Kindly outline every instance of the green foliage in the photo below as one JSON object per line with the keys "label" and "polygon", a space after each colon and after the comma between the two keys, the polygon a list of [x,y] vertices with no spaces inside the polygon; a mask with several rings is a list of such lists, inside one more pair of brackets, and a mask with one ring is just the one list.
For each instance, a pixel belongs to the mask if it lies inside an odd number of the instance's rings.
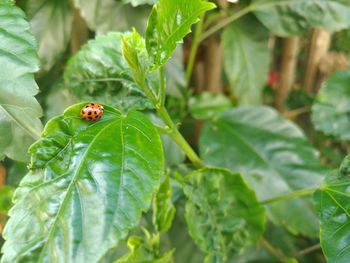
{"label": "green foliage", "polygon": [[350,14],[350,3],[346,0],[297,0],[252,0],[251,5],[251,9],[263,24],[273,33],[280,36],[288,36],[301,34],[310,28],[321,27],[330,32],[338,31],[349,27],[350,23],[348,18]]}
{"label": "green foliage", "polygon": [[189,110],[192,116],[197,119],[208,119],[232,107],[232,103],[229,98],[224,95],[220,93],[217,94],[208,92],[204,92],[199,95],[191,97],[188,103]]}
{"label": "green foliage", "polygon": [[7,156],[15,160],[24,162],[28,160],[27,149],[32,142],[39,137],[42,127],[39,117],[42,115],[42,110],[39,104],[34,97],[38,92],[38,87],[34,80],[33,74],[38,70],[38,62],[36,54],[36,44],[34,38],[29,31],[29,25],[25,20],[24,14],[19,8],[15,7],[13,2],[9,0],[0,1],[0,15],[1,13],[0,26],[1,38],[0,45],[1,61],[2,67],[0,71],[0,160]]}
{"label": "green foliage", "polygon": [[154,6],[149,18],[146,33],[146,46],[152,62],[151,70],[154,70],[164,65],[169,60],[177,45],[177,43],[182,42],[183,38],[189,33],[190,33],[191,25],[197,22],[200,15],[209,10],[215,8],[215,4],[200,0],[179,0],[175,1],[171,0],[159,0],[157,4]]}
{"label": "green foliage", "polygon": [[[66,110],[64,114],[50,121],[43,132],[43,137],[29,149],[32,155],[31,171],[22,181],[15,194],[15,205],[10,214],[10,218],[3,233],[6,240],[3,250],[2,262],[53,262],[59,260],[63,262],[98,262],[112,248],[125,238],[129,230],[139,223],[142,212],[149,208],[152,196],[158,187],[164,164],[160,139],[156,130],[147,118],[134,110],[124,116],[116,109],[106,106],[102,120],[96,123],[89,123],[79,118],[79,113],[84,104],[78,104]],[[23,227],[16,227],[19,223]]]}
{"label": "green foliage", "polygon": [[350,79],[350,70],[342,72],[339,72],[332,75],[318,93],[316,100],[312,108],[312,120],[316,129],[323,132],[328,135],[332,135],[338,137],[343,140],[350,140],[350,85],[349,87]]}
{"label": "green foliage", "polygon": [[84,18],[89,28],[97,33],[98,35],[105,34],[111,31],[124,31],[129,30],[133,26],[140,30],[144,30],[147,20],[147,16],[149,12],[149,8],[138,7],[136,8],[131,5],[125,3],[129,2],[134,5],[139,4],[143,4],[144,2],[148,2],[151,0],[127,0],[123,1],[109,0],[74,0],[75,5],[80,9],[82,17]]}
{"label": "green foliage", "polygon": [[223,33],[224,63],[224,68],[230,84],[230,88],[238,99],[240,104],[253,104],[261,102],[262,90],[266,82],[269,67],[270,57],[270,52],[268,48],[269,33],[263,25],[254,17],[251,15],[241,19],[236,22],[231,24]]}
{"label": "green foliage", "polygon": [[[200,148],[201,156],[208,165],[222,166],[241,173],[250,185],[256,192],[259,200],[265,200],[302,189],[320,185],[324,171],[320,164],[317,151],[308,144],[301,130],[291,122],[287,121],[277,114],[274,110],[264,106],[243,106],[223,113],[216,119],[206,124],[200,139]],[[289,199],[282,203],[273,203],[267,207],[267,214],[270,220],[276,224],[283,225],[295,234],[300,233],[307,236],[316,237],[318,232],[318,219],[309,198]]]}
{"label": "green foliage", "polygon": [[70,1],[56,0],[29,0],[27,3],[27,11],[33,33],[39,43],[38,54],[41,61],[41,67],[46,70],[50,69],[65,50],[70,40],[73,20],[73,11],[69,2]]}
{"label": "green foliage", "polygon": [[350,255],[350,249],[348,241],[350,238],[349,222],[350,218],[350,197],[349,193],[350,181],[350,156],[347,156],[344,160],[337,174],[330,173],[326,178],[319,190],[315,193],[314,197],[320,214],[320,220],[321,224],[320,233],[321,245],[328,262],[345,263],[349,261]]}
{"label": "green foliage", "polygon": [[165,178],[153,200],[153,224],[157,232],[161,234],[168,231],[172,224],[173,219],[175,214],[175,208],[172,202],[172,189],[170,180],[170,176],[171,175],[167,174],[166,178]]}
{"label": "green foliage", "polygon": [[121,53],[121,33],[110,33],[104,36],[99,36],[94,40],[89,41],[68,63],[64,76],[65,82],[65,87],[70,91],[78,98],[82,100],[93,100],[102,103],[108,103],[123,109],[137,108],[136,109],[150,108],[151,106],[140,89],[136,85],[133,80],[128,66],[125,62]]}
{"label": "green foliage", "polygon": [[254,192],[250,189],[239,174],[235,174],[223,169],[215,168],[204,168],[204,169],[196,171],[189,175],[188,182],[184,186],[184,191],[187,198],[185,217],[189,228],[189,233],[200,248],[207,253],[206,262],[223,262],[227,260],[230,254],[238,253],[243,249],[257,242],[264,230],[265,218],[265,210],[258,202]]}

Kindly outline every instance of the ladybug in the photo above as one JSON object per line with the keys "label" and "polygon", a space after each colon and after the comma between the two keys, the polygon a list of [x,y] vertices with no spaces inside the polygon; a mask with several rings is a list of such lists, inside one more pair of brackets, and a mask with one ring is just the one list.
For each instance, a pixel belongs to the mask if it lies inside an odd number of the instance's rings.
{"label": "ladybug", "polygon": [[103,106],[97,103],[89,103],[83,107],[80,113],[80,117],[85,120],[90,122],[97,121],[101,119],[104,112],[104,110]]}

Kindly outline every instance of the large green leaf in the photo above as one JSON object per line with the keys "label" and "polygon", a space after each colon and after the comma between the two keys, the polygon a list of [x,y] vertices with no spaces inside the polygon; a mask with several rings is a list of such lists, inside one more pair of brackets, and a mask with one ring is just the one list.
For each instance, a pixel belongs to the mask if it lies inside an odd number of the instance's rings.
{"label": "large green leaf", "polygon": [[[200,138],[200,150],[201,156],[207,164],[226,167],[234,171],[240,171],[249,184],[256,192],[261,201],[302,189],[320,185],[324,171],[320,164],[317,151],[309,145],[300,129],[292,123],[284,119],[274,110],[265,106],[243,106],[228,111],[220,115],[217,119],[206,124]],[[293,233],[300,233],[312,237],[318,236],[318,219],[309,198],[291,199],[281,203],[274,203],[268,206],[268,216],[274,223],[284,225]]]}
{"label": "large green leaf", "polygon": [[269,68],[270,54],[268,47],[269,33],[266,29],[254,16],[250,15],[239,20],[231,24],[223,33],[224,63],[224,68],[230,84],[230,88],[238,99],[241,104],[250,104],[259,103],[261,100],[261,93],[267,78]]}
{"label": "large green leaf", "polygon": [[27,3],[27,11],[29,18],[31,27],[34,35],[38,41],[39,45],[38,52],[41,62],[42,69],[49,70],[65,50],[70,40],[73,20],[73,11],[69,2],[65,0],[29,0]]}
{"label": "large green leaf", "polygon": [[220,113],[232,107],[232,103],[228,97],[223,94],[219,93],[217,94],[208,92],[204,92],[196,96],[191,97],[188,102],[188,108],[190,113],[194,118],[199,119],[207,119],[211,118]]}
{"label": "large green leaf", "polygon": [[182,42],[183,38],[191,31],[191,25],[197,22],[200,15],[209,10],[215,8],[215,5],[204,0],[175,0],[177,1],[169,0],[159,0],[157,4],[154,6],[149,18],[146,33],[146,44],[148,52],[153,61],[153,64],[151,68],[153,70],[165,64],[165,62],[169,60],[177,45],[177,43]]}
{"label": "large green leaf", "polygon": [[222,262],[226,261],[230,254],[238,253],[245,248],[257,242],[263,233],[265,222],[265,210],[258,202],[255,194],[247,185],[239,174],[235,174],[225,169],[210,168],[206,168],[201,170],[196,171],[189,175],[189,183],[184,185],[184,192],[188,199],[186,206],[186,211],[185,215],[190,234],[199,247],[208,254],[207,257],[208,262]]}
{"label": "large green leaf", "polygon": [[279,36],[298,35],[313,27],[322,27],[331,32],[341,30],[350,27],[350,22],[348,18],[350,15],[350,2],[347,0],[271,0],[252,0],[250,7],[249,7],[268,29]]}
{"label": "large green leaf", "polygon": [[124,116],[116,109],[106,106],[103,118],[97,122],[89,123],[79,118],[79,113],[84,104],[78,104],[66,110],[64,114],[50,121],[43,132],[43,138],[33,145],[30,150],[32,156],[31,171],[22,181],[15,194],[14,200],[15,204],[10,213],[10,219],[5,228],[4,235],[6,242],[4,246],[2,262],[63,262],[68,263],[97,262],[122,239],[126,238],[127,232],[139,223],[142,212],[149,208],[153,192],[157,190],[164,165],[162,148],[158,132],[144,115],[133,110]]}
{"label": "large green leaf", "polygon": [[33,73],[38,70],[38,61],[36,53],[36,45],[34,37],[29,33],[29,25],[25,20],[24,14],[19,8],[15,7],[13,2],[8,0],[4,0],[0,2],[0,39],[0,62],[2,66],[0,72],[0,161],[6,156],[19,161],[27,161],[29,157],[27,150],[29,146],[35,139],[39,138],[42,127],[39,117],[43,114],[40,106],[34,97],[38,92],[38,87],[34,80]]}
{"label": "large green leaf", "polygon": [[[123,4],[122,2],[114,0],[74,0],[76,6],[81,9],[81,14],[86,21],[90,29],[96,31],[97,34],[104,34],[111,31],[124,31],[129,30],[133,27],[136,27],[139,31],[144,31],[146,27],[147,19],[150,9],[150,7],[146,6],[134,7],[129,4]],[[134,0],[128,2],[133,2],[134,4],[141,1]]]}
{"label": "large green leaf", "polygon": [[315,103],[312,108],[312,120],[315,128],[329,135],[333,135],[345,140],[350,140],[350,71],[334,73],[320,90]]}
{"label": "large green leaf", "polygon": [[320,188],[315,194],[315,199],[320,215],[321,228],[320,231],[320,236],[322,248],[328,262],[345,263],[349,262],[350,254],[350,248],[349,244],[350,240],[350,196],[349,192],[350,186],[350,156],[347,156],[343,162],[337,174],[329,174]]}
{"label": "large green leaf", "polygon": [[104,36],[99,36],[94,40],[89,41],[69,62],[64,75],[66,88],[80,99],[85,100],[96,100],[102,103],[108,103],[123,109],[134,108],[149,108],[151,106],[141,90],[137,87],[132,78],[130,70],[121,53],[121,33],[110,33]]}

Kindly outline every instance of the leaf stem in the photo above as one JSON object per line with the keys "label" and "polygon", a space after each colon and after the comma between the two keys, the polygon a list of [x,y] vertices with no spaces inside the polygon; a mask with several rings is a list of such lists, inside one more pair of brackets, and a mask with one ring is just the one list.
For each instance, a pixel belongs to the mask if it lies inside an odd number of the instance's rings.
{"label": "leaf stem", "polygon": [[286,255],[283,254],[280,250],[276,248],[266,240],[267,239],[262,238],[259,243],[272,255],[277,259],[278,259],[279,262],[283,263],[287,263],[289,259]]}
{"label": "leaf stem", "polygon": [[276,202],[284,201],[289,199],[296,198],[313,194],[315,191],[319,189],[319,186],[315,187],[314,187],[302,189],[297,191],[282,195],[269,199],[261,201],[260,204],[265,205],[267,205]]}
{"label": "leaf stem", "polygon": [[180,132],[178,131],[177,127],[172,120],[168,112],[164,106],[157,109],[157,111],[159,115],[167,126],[169,127],[171,132],[168,135],[177,143],[187,156],[192,163],[197,167],[200,168],[204,167],[204,165],[202,161],[198,156],[196,153],[184,138]]}
{"label": "leaf stem", "polygon": [[202,33],[204,22],[204,14],[202,14],[200,18],[200,20],[197,25],[196,28],[192,43],[190,52],[189,59],[186,70],[186,81],[187,87],[188,87],[191,80],[192,73],[198,48],[200,43],[200,37]]}
{"label": "leaf stem", "polygon": [[161,66],[159,69],[160,86],[159,93],[158,98],[159,96],[159,106],[162,107],[164,106],[165,102],[166,93],[165,89],[166,89],[165,77],[165,73],[164,66]]}
{"label": "leaf stem", "polygon": [[314,245],[304,249],[298,252],[294,255],[294,257],[299,258],[305,256],[305,255],[313,252],[320,249],[321,247],[320,243]]}
{"label": "leaf stem", "polygon": [[[146,81],[142,82],[144,83],[139,83],[140,87],[145,93],[148,98],[152,103],[165,124],[169,129],[166,129],[167,133],[179,146],[184,152],[189,159],[196,167],[200,168],[205,167],[203,163],[196,153],[184,138],[177,128],[170,116],[165,106],[160,104],[158,98],[154,94],[152,90],[147,86]],[[160,91],[159,98],[165,97],[165,84],[163,88],[161,86]]]}
{"label": "leaf stem", "polygon": [[201,42],[219,30],[223,28],[231,23],[236,20],[250,12],[251,12],[252,8],[252,6],[248,6],[234,13],[226,18],[222,20],[218,23],[212,27],[208,29],[205,33],[203,33],[199,40],[199,42]]}

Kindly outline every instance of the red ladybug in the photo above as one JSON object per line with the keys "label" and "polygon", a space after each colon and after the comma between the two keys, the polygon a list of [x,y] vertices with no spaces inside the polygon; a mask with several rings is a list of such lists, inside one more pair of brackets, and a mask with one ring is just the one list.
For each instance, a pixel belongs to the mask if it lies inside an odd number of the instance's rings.
{"label": "red ladybug", "polygon": [[100,120],[101,119],[104,112],[104,110],[103,106],[97,103],[89,103],[83,107],[80,113],[80,117],[85,120],[87,121],[91,121],[91,122]]}

